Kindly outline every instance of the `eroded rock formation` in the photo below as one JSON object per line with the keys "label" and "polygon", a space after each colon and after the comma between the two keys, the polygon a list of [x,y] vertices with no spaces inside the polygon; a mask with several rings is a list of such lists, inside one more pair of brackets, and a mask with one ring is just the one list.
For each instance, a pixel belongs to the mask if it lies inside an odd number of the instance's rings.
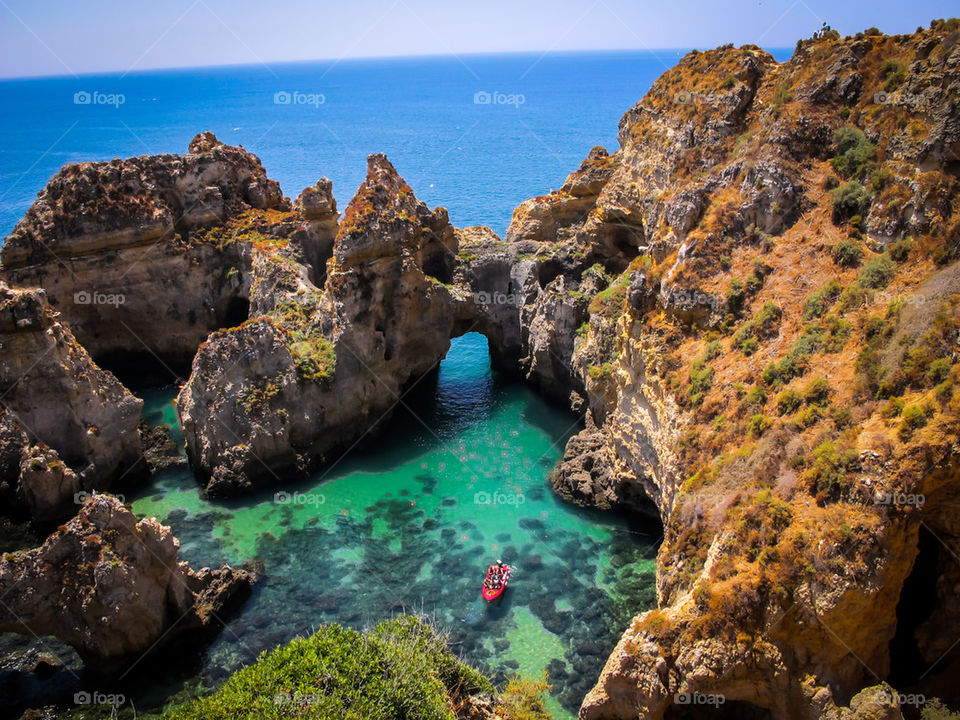
{"label": "eroded rock formation", "polygon": [[230,568],[192,570],[178,559],[179,543],[168,528],[151,519],[137,521],[132,512],[112,496],[97,494],[85,502],[78,515],[49,536],[40,548],[5,554],[0,562],[0,592],[5,598],[0,613],[0,631],[55,636],[75,648],[93,672],[108,673],[133,666],[147,654],[184,641],[196,643],[203,633],[217,628],[221,618],[243,596],[254,578],[246,571]]}
{"label": "eroded rock formation", "polygon": [[75,493],[110,488],[118,479],[135,477],[142,469],[138,425],[143,403],[120,384],[112,374],[97,367],[47,300],[45,292],[39,289],[16,290],[0,282],[0,347],[3,351],[0,374],[0,482],[7,504],[24,507],[32,518],[40,522],[62,519],[76,512]]}

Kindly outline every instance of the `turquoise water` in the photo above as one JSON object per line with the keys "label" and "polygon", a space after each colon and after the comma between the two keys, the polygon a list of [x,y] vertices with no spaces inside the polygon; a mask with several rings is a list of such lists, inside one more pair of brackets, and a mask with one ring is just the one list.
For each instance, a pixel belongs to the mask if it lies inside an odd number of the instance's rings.
{"label": "turquoise water", "polygon": [[[536,676],[548,670],[556,691],[550,702],[556,717],[571,717],[633,613],[653,604],[655,530],[631,526],[618,515],[584,511],[558,500],[549,489],[546,477],[579,424],[573,416],[491,370],[485,337],[473,333],[456,340],[438,374],[408,396],[409,410],[398,416],[378,439],[319,474],[313,481],[234,501],[211,503],[200,498],[196,481],[185,471],[164,474],[132,500],[135,513],[157,517],[171,526],[181,541],[182,557],[197,566],[257,559],[264,566],[264,578],[250,599],[204,654],[200,674],[206,687],[213,686],[261,652],[329,621],[363,627],[400,612],[424,612],[450,631],[453,645],[467,660],[500,678],[514,671]],[[496,605],[485,604],[479,592],[486,566],[498,557],[515,567],[506,596]],[[160,392],[147,398],[153,419],[172,420],[172,407]]]}

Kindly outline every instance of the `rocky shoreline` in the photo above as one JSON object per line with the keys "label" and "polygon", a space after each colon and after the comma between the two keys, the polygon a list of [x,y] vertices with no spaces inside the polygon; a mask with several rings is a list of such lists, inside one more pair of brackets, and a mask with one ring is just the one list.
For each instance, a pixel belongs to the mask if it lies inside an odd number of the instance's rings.
{"label": "rocky shoreline", "polygon": [[[383,154],[368,157],[366,179],[340,216],[326,178],[289,202],[255,156],[203,132],[190,143],[189,153],[69,165],[55,175],[0,250],[0,489],[7,511],[43,525],[72,516],[77,494],[122,487],[155,463],[156,433],[139,427],[142,404],[117,380],[132,357],[189,369],[176,403],[191,468],[210,496],[233,496],[321,466],[383,427],[408,386],[438,365],[456,336],[476,330],[488,337],[492,362],[587,418],[550,479],[556,492],[575,503],[658,516],[665,528],[657,575],[658,608],[634,618],[580,710],[582,719],[695,717],[687,697],[722,698],[713,709],[723,717],[902,718],[898,693],[919,692],[960,701],[949,681],[960,669],[949,639],[960,639],[960,616],[953,601],[960,573],[958,448],[960,293],[960,50],[957,21],[938,21],[912,35],[889,37],[871,30],[845,39],[829,32],[799,43],[791,60],[781,64],[755,45],[689,53],[622,117],[617,152],[595,147],[559,190],[521,203],[502,242],[489,228],[454,228],[443,208],[428,209]],[[39,548],[4,556],[0,582],[72,599],[62,617],[40,602],[12,609],[0,628],[56,634],[97,665],[113,667],[162,637],[175,614],[204,629],[254,581],[244,571],[184,568],[169,530],[98,494]],[[117,592],[102,627],[90,623],[98,592]],[[880,92],[919,102],[877,102]],[[127,612],[149,620],[133,631]],[[135,549],[155,546],[152,560]]]}

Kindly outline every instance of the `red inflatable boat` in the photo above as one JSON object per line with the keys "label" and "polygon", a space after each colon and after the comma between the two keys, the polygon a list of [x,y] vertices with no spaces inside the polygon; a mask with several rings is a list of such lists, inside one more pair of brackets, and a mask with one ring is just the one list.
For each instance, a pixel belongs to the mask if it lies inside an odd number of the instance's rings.
{"label": "red inflatable boat", "polygon": [[[482,595],[485,600],[489,602],[495,600],[500,597],[505,590],[509,581],[510,567],[504,564],[494,564],[489,567],[482,588]],[[498,579],[496,571],[499,567],[501,571]]]}

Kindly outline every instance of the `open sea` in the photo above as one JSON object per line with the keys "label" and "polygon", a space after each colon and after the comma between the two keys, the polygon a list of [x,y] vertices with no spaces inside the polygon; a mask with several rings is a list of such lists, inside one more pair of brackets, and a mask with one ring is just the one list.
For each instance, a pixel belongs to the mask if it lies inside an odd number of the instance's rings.
{"label": "open sea", "polygon": [[[548,675],[553,686],[549,707],[557,718],[571,718],[633,614],[655,605],[654,566],[659,530],[615,514],[582,510],[556,499],[546,480],[568,437],[579,430],[578,418],[491,369],[484,337],[471,333],[455,340],[438,373],[424,380],[380,438],[300,484],[228,502],[205,500],[187,469],[163,472],[127,497],[136,512],[169,523],[182,542],[181,555],[196,567],[257,559],[265,571],[251,598],[196,660],[131,676],[118,687],[143,712],[212,688],[259,653],[331,621],[363,628],[404,610],[429,614],[449,632],[456,651],[501,682],[508,674]],[[560,186],[595,144],[615,151],[618,120],[683,51],[649,52],[497,55],[257,65],[60,78],[0,81],[0,231],[7,236],[49,178],[65,163],[146,154],[186,152],[190,138],[204,130],[255,153],[291,199],[322,176],[331,178],[341,212],[363,179],[367,153],[385,152],[422,201],[446,207],[455,226],[489,225],[502,237],[516,204]],[[0,668],[0,707],[68,699],[89,684],[73,651],[52,639],[31,640],[7,636],[0,649],[43,647],[68,663],[51,684],[17,685],[18,698],[2,690],[12,678]],[[499,557],[516,568],[502,602],[488,606],[479,596],[485,565]],[[172,387],[135,389],[146,401],[148,420],[175,426]]]}

